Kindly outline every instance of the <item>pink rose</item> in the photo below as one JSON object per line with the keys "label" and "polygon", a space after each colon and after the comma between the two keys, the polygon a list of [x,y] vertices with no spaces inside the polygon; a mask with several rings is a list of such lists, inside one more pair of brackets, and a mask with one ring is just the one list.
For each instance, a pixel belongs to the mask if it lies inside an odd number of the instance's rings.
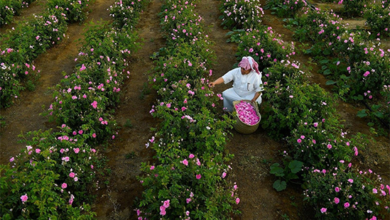
{"label": "pink rose", "polygon": [[321,208],[320,212],[321,210],[321,213],[326,213],[327,209],[328,208]]}
{"label": "pink rose", "polygon": [[166,210],[164,209],[167,209],[163,206],[160,206],[160,215],[165,216],[166,214]]}
{"label": "pink rose", "polygon": [[223,178],[225,178],[227,174],[225,173],[227,172],[223,172],[222,177]]}
{"label": "pink rose", "polygon": [[335,187],[335,191],[338,192],[340,191],[340,188],[339,187]]}
{"label": "pink rose", "polygon": [[74,178],[75,177],[75,173],[71,172],[69,175],[69,177]]}
{"label": "pink rose", "polygon": [[196,179],[201,179],[201,174],[197,174],[196,177]]}
{"label": "pink rose", "polygon": [[344,204],[344,208],[347,208],[351,205],[347,202],[345,203]]}
{"label": "pink rose", "polygon": [[150,169],[150,170],[154,170],[155,168],[155,166],[151,166]]}
{"label": "pink rose", "polygon": [[64,183],[60,186],[64,189],[67,188],[67,184],[65,183]]}
{"label": "pink rose", "polygon": [[28,200],[28,197],[26,193],[25,195],[23,195],[20,197],[22,202],[24,203],[25,202]]}
{"label": "pink rose", "polygon": [[297,141],[299,144],[303,141],[301,139],[297,139]]}
{"label": "pink rose", "polygon": [[334,199],[334,203],[337,204],[340,202],[340,199],[336,197]]}
{"label": "pink rose", "polygon": [[236,204],[239,204],[240,200],[239,198],[236,198]]}
{"label": "pink rose", "polygon": [[188,166],[188,162],[185,158],[182,162],[184,165]]}
{"label": "pink rose", "polygon": [[76,154],[78,154],[80,150],[79,148],[75,148],[73,149]]}
{"label": "pink rose", "polygon": [[167,200],[163,202],[163,206],[166,208],[168,208],[170,205],[170,200]]}
{"label": "pink rose", "polygon": [[194,158],[194,156],[195,155],[191,154],[189,156],[190,159]]}
{"label": "pink rose", "polygon": [[39,149],[37,149],[35,150],[38,155],[41,151],[40,149]]}

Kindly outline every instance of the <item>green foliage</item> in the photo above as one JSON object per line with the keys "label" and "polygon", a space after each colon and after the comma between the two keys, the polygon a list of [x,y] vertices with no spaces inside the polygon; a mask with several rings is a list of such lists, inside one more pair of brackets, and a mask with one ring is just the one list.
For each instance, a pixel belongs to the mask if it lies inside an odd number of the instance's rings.
{"label": "green foliage", "polygon": [[14,15],[20,15],[20,12],[22,8],[28,7],[29,4],[35,1],[36,0],[28,0],[24,1],[20,0],[0,0],[0,27],[4,25],[8,24],[11,22]]}
{"label": "green foliage", "polygon": [[281,39],[279,35],[275,34],[271,27],[267,28],[263,27],[252,31],[247,31],[240,34],[240,38],[238,42],[238,50],[236,54],[237,59],[241,60],[241,58],[245,56],[249,56],[253,57],[255,61],[259,63],[259,70],[270,66],[274,63],[288,58],[291,55],[296,53],[293,50],[295,45],[286,43]]}
{"label": "green foliage", "polygon": [[259,0],[250,1],[240,0],[227,0],[220,6],[220,10],[222,14],[221,18],[222,20],[222,24],[225,28],[234,29],[252,29],[260,26],[261,22],[261,18],[263,17],[264,12],[262,8]]}
{"label": "green foliage", "polygon": [[[366,171],[360,171],[350,165],[346,166],[342,160],[338,166],[322,170],[314,169],[310,169],[305,178],[307,181],[305,185],[306,190],[304,191],[305,199],[311,206],[315,207],[316,213],[316,218],[329,220],[338,218],[345,219],[370,219],[374,216],[380,218],[381,214],[380,210],[389,205],[389,192],[390,186],[381,184],[381,178],[370,170]],[[327,209],[325,213],[320,212],[323,208]]]}
{"label": "green foliage", "polygon": [[65,14],[65,15],[69,21],[70,22],[82,21],[86,19],[86,15],[87,9],[89,4],[91,4],[95,1],[93,0],[80,1],[78,0],[48,0],[46,4],[48,8],[55,8]]}
{"label": "green foliage", "polygon": [[132,159],[136,157],[136,154],[133,150],[132,152],[125,154],[125,158],[128,159]]}
{"label": "green foliage", "polygon": [[[94,196],[88,192],[93,182],[95,175],[93,168],[93,164],[97,162],[98,158],[96,150],[84,143],[84,138],[80,135],[76,135],[72,137],[66,136],[70,129],[65,126],[61,132],[42,131],[28,132],[26,142],[26,148],[18,155],[10,160],[12,167],[3,165],[0,166],[0,196],[3,200],[0,204],[0,217],[6,219],[10,218],[15,219],[23,218],[32,219],[57,218],[68,218],[71,212],[74,217],[91,218],[97,214],[90,211],[90,206],[84,203],[90,203]],[[25,203],[21,199],[21,195],[27,195],[28,199]],[[72,172],[75,176],[73,177],[69,176]]]}
{"label": "green foliage", "polygon": [[297,174],[297,173],[302,170],[303,162],[295,160],[292,160],[288,162],[287,160],[283,160],[284,166],[284,168],[280,167],[280,163],[275,163],[270,166],[270,173],[280,178],[274,182],[273,187],[273,188],[277,190],[278,192],[283,190],[287,188],[287,183],[291,180],[300,178]]}
{"label": "green foliage", "polygon": [[[8,107],[12,104],[12,100],[18,98],[20,90],[24,89],[21,83],[22,79],[28,78],[26,86],[29,90],[33,90],[35,86],[34,83],[39,75],[35,70],[35,66],[30,63],[41,54],[64,38],[67,27],[67,22],[81,21],[85,18],[85,14],[89,1],[81,1],[49,0],[46,5],[47,11],[37,15],[31,20],[22,25],[18,25],[15,30],[4,36],[5,40],[2,44],[5,49],[0,53],[1,63],[1,69],[6,71],[0,71],[0,108]],[[0,6],[5,2],[0,1]],[[4,9],[1,6],[0,12]],[[0,13],[0,18],[4,14]],[[17,1],[11,1],[12,4]],[[1,26],[1,18],[0,19]]]}
{"label": "green foliage", "polygon": [[[94,25],[86,34],[86,43],[83,47],[78,59],[81,64],[77,66],[74,74],[65,77],[57,87],[54,93],[55,102],[50,107],[47,113],[61,125],[57,133],[50,130],[29,132],[25,138],[26,148],[18,155],[10,159],[12,167],[0,165],[0,218],[5,219],[91,219],[96,216],[89,204],[94,200],[93,186],[99,186],[95,183],[96,173],[103,175],[111,170],[106,168],[106,158],[100,158],[90,144],[97,144],[107,139],[107,135],[113,135],[116,125],[111,112],[108,108],[118,102],[119,87],[125,77],[126,55],[138,48],[137,35],[128,28],[118,29],[106,24]],[[30,65],[22,61],[23,48],[19,48],[19,54],[12,48],[7,48],[4,53],[11,62],[21,62],[19,66],[30,68]],[[51,26],[45,24],[47,19],[57,25],[66,19],[64,18],[53,16],[49,12],[44,16],[39,16],[37,21],[42,20],[42,26]],[[58,38],[51,39],[43,35],[38,36],[34,32],[41,28],[36,25],[37,29],[29,29],[32,33],[25,34],[33,36],[36,41],[52,43]],[[32,55],[26,53],[26,60],[35,55],[34,50],[30,50]],[[7,66],[13,66],[6,62],[6,70],[13,71]],[[45,46],[36,49],[44,51]],[[18,38],[25,39],[23,35]]]}
{"label": "green foliage", "polygon": [[154,73],[152,79],[154,88],[158,91],[159,99],[150,112],[155,117],[161,119],[156,134],[149,141],[156,153],[157,165],[142,164],[142,170],[145,174],[139,178],[144,187],[143,197],[138,203],[139,208],[137,212],[141,218],[154,219],[176,219],[180,218],[203,219],[230,219],[231,213],[238,213],[232,205],[239,202],[237,191],[237,186],[229,187],[224,179],[229,169],[227,163],[234,155],[225,154],[225,146],[227,139],[227,129],[232,128],[233,120],[226,116],[218,117],[215,106],[222,94],[215,94],[208,86],[209,81],[203,77],[213,72],[207,70],[215,58],[215,53],[209,49],[212,44],[204,33],[200,16],[194,12],[194,5],[192,1],[186,2],[175,0],[167,0],[162,8],[161,17],[161,26],[167,41],[167,45],[152,56],[155,61]]}
{"label": "green foliage", "polygon": [[136,51],[140,46],[134,43],[138,38],[137,34],[128,29],[124,29],[122,32],[108,31],[108,27],[105,23],[92,26],[86,33],[86,44],[83,46],[77,69],[76,73],[69,76],[65,76],[57,86],[53,96],[56,100],[48,110],[48,114],[51,114],[50,120],[56,120],[58,124],[66,124],[75,130],[82,128],[87,131],[90,137],[90,141],[97,143],[109,136],[113,134],[117,125],[108,107],[113,106],[119,102],[119,94],[120,90],[119,86],[127,76],[122,71],[127,64],[125,60],[127,52]]}
{"label": "green foliage", "polygon": [[[353,153],[351,143],[353,141],[346,138],[344,133],[339,134],[340,126],[335,120],[328,118],[328,120],[323,119],[322,121],[300,121],[296,129],[292,130],[291,136],[286,139],[291,148],[291,152],[294,158],[298,160],[303,161],[306,167],[327,168],[337,165],[339,160],[351,161],[351,157]],[[363,143],[360,143],[357,147],[361,147]]]}
{"label": "green foliage", "polygon": [[386,0],[381,2],[383,3],[381,4],[375,4],[371,7],[365,10],[364,16],[367,20],[366,21],[367,25],[371,28],[371,30],[373,33],[372,37],[385,36],[390,36],[390,7],[389,3],[390,1]]}
{"label": "green foliage", "polygon": [[297,0],[293,1],[289,0],[267,0],[267,3],[264,9],[270,9],[273,11],[272,14],[276,14],[279,17],[293,17],[300,9],[301,11],[303,7],[307,7],[308,3],[304,0]]}
{"label": "green foliage", "polygon": [[263,95],[263,98],[267,100],[265,107],[265,111],[262,123],[263,128],[265,128],[270,136],[275,138],[279,138],[290,135],[293,130],[297,127],[298,123],[303,120],[310,123],[326,118],[330,118],[333,117],[335,110],[332,105],[333,99],[321,88],[317,85],[311,85],[306,83],[301,84],[297,81],[291,80],[287,78],[287,84],[278,86],[277,88],[271,87],[267,89],[267,93]]}
{"label": "green foliage", "polygon": [[127,119],[124,126],[128,128],[133,128],[133,125],[130,119]]}
{"label": "green foliage", "polygon": [[343,14],[347,15],[349,17],[360,16],[364,14],[365,8],[368,6],[366,5],[372,3],[368,0],[340,0],[339,5],[342,1],[343,7]]}

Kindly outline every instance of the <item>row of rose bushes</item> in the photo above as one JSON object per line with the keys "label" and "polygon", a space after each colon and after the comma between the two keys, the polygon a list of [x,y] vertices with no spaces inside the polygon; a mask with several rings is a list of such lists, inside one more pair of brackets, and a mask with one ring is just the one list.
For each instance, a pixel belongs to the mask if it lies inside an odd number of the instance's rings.
{"label": "row of rose bushes", "polygon": [[[340,97],[344,100],[351,101],[363,101],[368,104],[371,111],[363,112],[360,115],[370,114],[372,120],[377,122],[382,121],[382,123],[387,129],[390,122],[390,110],[389,106],[390,98],[390,51],[386,51],[368,39],[366,32],[358,32],[349,29],[341,23],[341,18],[334,13],[317,10],[310,10],[304,9],[304,12],[295,17],[294,22],[296,29],[294,33],[294,38],[300,41],[309,41],[313,42],[313,46],[305,52],[308,54],[313,55],[315,59],[322,67],[320,72],[330,78],[326,85],[334,85],[334,89],[338,92]],[[388,29],[390,23],[387,23]]]}
{"label": "row of rose bushes", "polygon": [[104,23],[93,25],[86,33],[86,42],[82,48],[78,58],[79,62],[74,73],[66,76],[54,89],[53,97],[55,101],[47,112],[61,126],[55,131],[50,130],[29,132],[24,138],[27,147],[18,155],[10,159],[10,165],[1,165],[0,192],[0,218],[6,219],[91,219],[97,214],[92,212],[90,206],[95,196],[93,192],[100,185],[95,176],[105,171],[104,160],[93,147],[111,138],[115,138],[116,123],[112,117],[113,108],[119,101],[118,96],[122,83],[127,74],[125,69],[128,64],[127,57],[138,49],[139,45],[135,42],[138,38],[133,28],[135,21],[130,19],[139,16],[140,12],[146,5],[146,1],[140,1],[133,5],[131,1],[117,1],[110,9],[110,15],[116,19],[111,25]]}
{"label": "row of rose bushes", "polygon": [[28,80],[30,84],[39,76],[39,72],[34,65],[33,62],[37,57],[66,37],[67,25],[70,22],[81,21],[85,19],[88,6],[90,0],[85,0],[81,1],[75,0],[70,1],[66,0],[48,0],[46,4],[46,9],[43,13],[36,15],[32,20],[17,26],[16,29],[3,36],[4,40],[1,42],[0,57],[0,63],[2,71],[0,73],[0,108],[10,107],[14,99],[18,98],[20,91],[24,89],[21,81]]}
{"label": "row of rose bushes", "polygon": [[[378,36],[390,36],[390,13],[389,0],[383,0],[371,3],[367,0],[341,0],[337,3],[344,5],[341,11],[341,15],[349,17],[354,16],[359,16],[367,18],[367,25],[371,28],[371,32],[373,33],[371,38],[374,38]],[[280,17],[294,17],[296,13],[301,11],[303,9],[308,9],[309,7],[316,8],[309,3],[305,0],[298,0],[294,1],[284,0],[268,0],[265,8],[273,10],[276,15]],[[329,2],[334,2],[336,1],[330,0],[323,0]]]}
{"label": "row of rose bushes", "polygon": [[162,6],[161,19],[161,26],[167,45],[156,53],[154,73],[150,79],[159,96],[157,103],[150,112],[155,117],[161,119],[156,134],[146,144],[156,151],[156,164],[142,164],[142,170],[146,173],[139,178],[144,188],[143,196],[139,203],[137,211],[138,219],[230,219],[230,215],[237,212],[233,205],[240,202],[237,193],[237,185],[226,182],[225,178],[230,168],[227,163],[233,156],[224,152],[229,128],[232,128],[233,121],[227,116],[218,116],[216,106],[222,94],[215,94],[208,86],[209,81],[205,78],[213,73],[209,68],[214,62],[216,56],[210,48],[212,44],[204,30],[203,19],[195,11],[195,1],[166,0]]}
{"label": "row of rose bushes", "polygon": [[[276,15],[280,17],[290,17],[294,16],[296,12],[299,12],[302,8],[309,7],[315,7],[311,3],[305,0],[296,0],[292,1],[288,0],[267,0],[266,4],[265,9],[269,9],[273,10]],[[341,0],[337,1],[333,0],[321,0],[321,2],[329,2],[336,3],[343,6],[339,11],[344,15],[350,17],[363,15],[366,8],[370,6],[369,1],[367,0]]]}
{"label": "row of rose bushes", "polygon": [[[309,84],[297,62],[289,61],[289,56],[294,53],[289,44],[285,43],[268,27],[257,25],[256,29],[249,29],[244,32],[240,31],[238,36],[234,36],[232,40],[239,44],[237,55],[242,56],[252,56],[263,68],[263,80],[266,91],[264,95],[262,126],[270,136],[287,142],[290,156],[285,158],[302,161],[304,165],[302,177],[302,186],[306,189],[304,195],[309,204],[315,208],[317,219],[333,219],[342,216],[343,219],[363,219],[367,218],[376,219],[378,215],[389,209],[389,202],[390,186],[381,184],[381,177],[370,170],[366,173],[351,165],[352,156],[357,155],[367,144],[367,137],[360,134],[347,138],[347,133],[342,131],[343,128],[334,106],[336,96],[332,97],[324,90],[317,85]],[[264,54],[269,54],[271,59],[264,59]],[[277,55],[273,54],[274,50],[279,51]],[[287,57],[284,59],[276,56]]]}
{"label": "row of rose bushes", "polygon": [[7,24],[11,22],[15,14],[16,15],[20,15],[20,12],[22,8],[28,7],[29,4],[35,1],[36,0],[0,0],[0,27]]}

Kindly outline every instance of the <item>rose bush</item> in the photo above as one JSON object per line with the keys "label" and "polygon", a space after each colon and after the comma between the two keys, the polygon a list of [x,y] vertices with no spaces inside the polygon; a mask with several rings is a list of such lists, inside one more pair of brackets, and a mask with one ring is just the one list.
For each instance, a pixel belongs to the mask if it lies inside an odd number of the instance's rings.
{"label": "rose bush", "polygon": [[280,17],[292,17],[299,11],[303,8],[308,6],[308,3],[304,0],[267,0],[267,5],[266,3],[265,9],[269,9],[273,11],[275,11],[271,13],[275,14]]}
{"label": "rose bush", "polygon": [[220,7],[221,14],[220,19],[222,19],[222,24],[225,28],[236,29],[242,29],[240,28],[246,29],[250,28],[251,29],[256,27],[261,24],[261,17],[263,17],[264,12],[260,4],[259,0],[252,1],[238,0],[227,0],[222,3]]}
{"label": "rose bush", "polygon": [[117,93],[126,73],[123,69],[127,64],[126,56],[131,52],[128,48],[135,49],[139,45],[135,43],[136,35],[132,29],[127,26],[120,27],[103,24],[93,26],[86,34],[86,42],[80,53],[80,66],[76,66],[75,73],[66,77],[56,88],[59,101],[52,105],[49,112],[60,121],[66,121],[70,124],[63,123],[60,127],[58,132],[46,131],[40,131],[30,132],[25,139],[27,146],[18,156],[10,158],[11,166],[0,166],[0,195],[2,199],[0,203],[0,219],[45,219],[49,218],[54,219],[92,219],[96,214],[91,209],[89,204],[93,201],[92,190],[99,186],[96,180],[96,172],[103,173],[105,159],[100,158],[92,146],[107,140],[107,133],[112,134],[112,130],[106,129],[115,122],[106,106],[111,106],[117,102]]}
{"label": "rose bush", "polygon": [[272,29],[272,27],[264,28],[266,27],[261,27],[261,28],[245,32],[240,34],[240,38],[236,40],[232,37],[231,41],[238,43],[238,51],[236,54],[238,60],[245,56],[252,56],[259,65],[259,68],[262,69],[271,66],[273,62],[275,62],[287,59],[291,55],[295,54],[294,49],[294,44],[288,44],[284,42],[281,38],[281,36],[276,34]]}
{"label": "rose bush", "polygon": [[156,151],[157,165],[142,164],[142,170],[144,174],[139,178],[145,189],[137,211],[138,219],[202,219],[206,218],[229,219],[231,213],[237,213],[233,205],[241,202],[237,196],[237,186],[229,186],[224,180],[230,167],[226,164],[233,156],[224,154],[224,148],[227,138],[227,129],[232,127],[232,120],[225,115],[218,119],[216,112],[216,103],[222,98],[220,94],[215,94],[208,87],[207,73],[210,77],[212,72],[208,67],[212,64],[215,56],[213,51],[209,49],[211,44],[204,33],[202,23],[202,18],[194,12],[195,1],[166,0],[162,8],[161,19],[162,29],[167,40],[167,46],[152,56],[156,59],[154,73],[150,80],[158,91],[159,97],[156,105],[152,107],[150,112],[153,116],[161,119],[157,133],[147,142],[146,147],[151,146]]}
{"label": "rose bush", "polygon": [[[23,25],[18,25],[16,29],[4,36],[5,40],[2,43],[2,47],[0,55],[0,62],[2,65],[2,69],[8,69],[15,66],[11,75],[8,71],[0,71],[0,87],[1,103],[0,107],[8,107],[12,103],[12,99],[18,97],[19,91],[23,89],[21,81],[26,75],[31,83],[39,75],[35,72],[35,67],[32,63],[35,58],[57,43],[65,37],[65,33],[67,29],[67,22],[74,21],[81,21],[85,16],[85,12],[88,5],[88,1],[77,1],[71,2],[63,0],[50,0],[45,4],[46,11],[35,16],[31,21],[27,22]],[[9,87],[10,85],[15,86],[15,88]],[[33,70],[28,70],[31,66]],[[71,8],[68,4],[71,4]]]}
{"label": "rose bush", "polygon": [[93,197],[88,191],[93,189],[95,175],[94,165],[96,166],[98,162],[98,157],[95,149],[84,143],[84,139],[82,135],[76,135],[68,136],[70,129],[65,123],[60,132],[43,131],[28,132],[26,141],[27,147],[18,155],[9,159],[13,168],[3,165],[1,166],[2,176],[0,179],[0,194],[2,201],[0,208],[0,216],[4,219],[15,219],[20,217],[32,219],[45,218],[64,218],[70,215],[77,217],[92,217],[96,214],[90,211],[90,207],[87,203],[92,201]]}
{"label": "rose bush", "polygon": [[111,113],[108,108],[118,103],[119,99],[120,86],[127,75],[124,69],[127,65],[126,58],[130,51],[134,52],[139,48],[139,44],[133,43],[139,38],[129,29],[125,29],[121,32],[109,31],[109,27],[104,25],[96,25],[86,32],[86,43],[79,55],[79,64],[74,75],[66,76],[55,89],[53,96],[56,100],[50,107],[47,113],[51,115],[50,120],[56,120],[58,124],[67,123],[73,130],[78,130],[83,127],[89,135],[90,140],[96,143],[112,135],[116,127],[116,123]]}
{"label": "rose bush", "polygon": [[[334,100],[324,90],[317,86],[308,85],[299,68],[299,64],[294,63],[294,68],[284,65],[285,61],[281,61],[263,70],[264,84],[266,89],[263,98],[263,126],[272,129],[267,129],[270,135],[279,139],[287,140],[288,146],[292,152],[291,157],[302,161],[306,165],[303,178],[305,191],[304,195],[309,204],[316,209],[316,218],[321,219],[376,219],[379,213],[383,214],[388,209],[390,186],[377,184],[378,177],[374,175],[366,175],[361,171],[351,168],[352,164],[348,163],[348,168],[339,165],[351,160],[352,151],[357,156],[360,149],[367,145],[367,139],[364,135],[358,134],[348,139],[342,129],[339,116],[335,115]],[[316,44],[307,52],[319,55],[324,73],[329,74],[336,72],[343,79],[351,69],[352,64],[362,62],[366,65],[375,62],[375,68],[387,66],[380,64],[388,62],[379,58],[387,59],[384,51],[374,52],[375,48],[364,46],[365,42],[358,36],[346,30],[337,19],[337,14],[332,17],[325,13],[304,11],[297,19],[298,24],[307,24],[306,28],[301,28],[296,31],[297,36],[304,40],[311,39]],[[290,160],[284,160],[285,169],[281,168],[278,163],[271,166],[271,173],[281,177],[289,172],[287,165]],[[279,179],[274,184],[274,189],[283,190],[287,184]],[[382,94],[388,106],[389,100],[386,77],[385,79],[385,90]],[[375,57],[376,61],[368,61],[369,57]],[[321,169],[308,168],[316,165]],[[335,72],[338,68],[344,71]],[[333,53],[341,53],[341,57]],[[336,55],[334,59],[328,57]],[[370,95],[367,90],[365,96]],[[285,150],[284,155],[289,155]],[[338,47],[332,47],[335,43]],[[367,52],[367,47],[371,52]],[[301,116],[300,111],[304,112]]]}
{"label": "rose bush", "polygon": [[373,220],[384,216],[382,210],[389,210],[389,202],[390,186],[381,183],[381,177],[370,170],[366,171],[360,170],[349,163],[348,166],[342,159],[338,165],[326,170],[314,169],[310,169],[307,174],[304,195],[307,202],[315,208],[316,212],[316,218],[321,219],[333,219],[337,218],[348,219],[368,219]]}
{"label": "rose bush", "polygon": [[21,8],[22,9],[28,7],[30,3],[34,2],[36,0],[27,0],[23,1],[19,0],[0,0],[0,27],[4,25],[8,24],[11,22],[14,15],[20,15]]}
{"label": "rose bush", "polygon": [[343,13],[349,17],[360,16],[362,16],[364,13],[365,9],[370,2],[367,0],[341,0],[337,3],[339,4],[343,4]]}
{"label": "rose bush", "polygon": [[[350,139],[347,138],[347,132],[343,132],[342,130],[334,119],[330,118],[316,121],[300,121],[296,129],[291,132],[291,136],[287,137],[287,141],[290,147],[290,151],[294,159],[304,162],[304,165],[308,167],[315,167],[318,169],[327,169],[338,165],[338,161],[343,160],[347,162],[351,161],[351,155],[366,146],[365,139],[360,135],[354,136]],[[342,134],[337,134],[340,129]]]}
{"label": "rose bush", "polygon": [[370,27],[374,37],[383,36],[390,36],[390,1],[386,0],[384,0],[381,5],[374,4],[374,5],[366,10],[364,16],[367,20],[366,21],[368,26]]}
{"label": "rose bush", "polygon": [[66,0],[48,0],[47,5],[48,8],[51,8],[62,9],[62,11],[66,16],[70,22],[82,21],[86,19],[86,11],[88,7],[89,4],[94,2],[94,0],[91,3],[90,0],[70,0],[72,1]]}
{"label": "rose bush", "polygon": [[306,82],[302,84],[300,82],[289,79],[287,79],[287,84],[282,86],[277,86],[269,88],[265,87],[267,92],[263,96],[264,99],[268,101],[264,103],[264,110],[262,122],[262,127],[266,129],[268,133],[271,137],[280,138],[289,135],[293,129],[297,127],[298,123],[302,120],[306,121],[309,123],[314,122],[320,119],[334,118],[335,110],[332,104],[335,100],[326,93],[327,92],[315,84],[311,85]]}
{"label": "rose bush", "polygon": [[183,42],[183,40],[175,41],[172,46],[165,48],[160,48],[158,60],[156,60],[156,66],[154,69],[154,74],[151,78],[154,83],[153,87],[156,89],[160,88],[182,79],[185,77],[191,81],[197,79],[197,78],[206,76],[209,72],[206,67],[214,62],[215,58],[215,53],[208,48],[210,44],[204,41],[195,41],[194,44]]}

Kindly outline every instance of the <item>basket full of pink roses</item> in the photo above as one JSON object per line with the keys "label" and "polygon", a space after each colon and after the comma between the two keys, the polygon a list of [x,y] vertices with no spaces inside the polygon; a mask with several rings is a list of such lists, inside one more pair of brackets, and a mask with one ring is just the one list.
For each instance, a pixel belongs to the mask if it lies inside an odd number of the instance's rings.
{"label": "basket full of pink roses", "polygon": [[235,130],[240,133],[245,134],[249,134],[255,132],[259,126],[261,119],[261,117],[257,104],[252,103],[248,100],[241,100],[239,101],[233,101],[233,103],[235,110],[236,123],[234,125]]}

